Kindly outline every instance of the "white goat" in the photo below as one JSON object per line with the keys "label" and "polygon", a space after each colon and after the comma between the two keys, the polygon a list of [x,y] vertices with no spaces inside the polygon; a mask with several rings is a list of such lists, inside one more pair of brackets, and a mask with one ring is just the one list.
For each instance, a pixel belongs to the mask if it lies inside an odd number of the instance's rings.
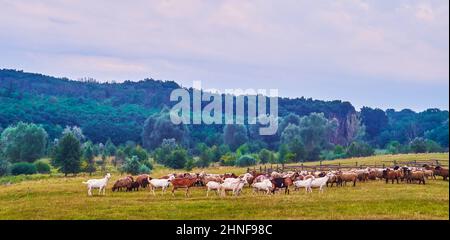
{"label": "white goat", "polygon": [[111,174],[109,173],[107,173],[104,178],[100,179],[91,179],[85,182],[82,183],[85,184],[86,184],[88,189],[88,195],[91,196],[92,196],[92,189],[99,189],[99,196],[103,191],[103,195],[106,195],[105,190],[106,192],[106,187],[109,179],[111,178]]}
{"label": "white goat", "polygon": [[268,179],[266,179],[261,182],[257,182],[252,184],[252,185],[254,192],[255,193],[259,191],[266,191],[267,196],[268,195],[272,189],[272,182]]}
{"label": "white goat", "polygon": [[299,188],[300,188],[304,187],[306,192],[306,193],[311,192],[312,192],[311,186],[312,182],[315,178],[313,177],[311,178],[309,178],[305,180],[300,180],[296,181],[293,183],[296,189]]}
{"label": "white goat", "polygon": [[170,185],[170,181],[174,179],[175,178],[172,174],[168,179],[153,179],[149,180],[150,189],[153,193],[153,195],[157,195],[155,193],[155,189],[160,188],[162,189],[162,194],[163,196],[166,190],[169,186]]}
{"label": "white goat", "polygon": [[311,188],[313,187],[317,187],[319,188],[319,192],[322,193],[323,191],[323,187],[327,185],[326,184],[328,180],[331,177],[327,174],[325,177],[317,178],[313,179],[311,183]]}
{"label": "white goat", "polygon": [[238,178],[234,179],[234,181],[230,179],[225,179],[224,183],[221,184],[222,197],[223,196],[227,195],[224,193],[227,191],[232,191],[235,196],[239,195],[246,181],[242,179]]}
{"label": "white goat", "polygon": [[212,190],[218,191],[217,192],[218,196],[219,195],[221,188],[221,184],[217,182],[213,181],[209,181],[206,185],[207,189],[207,195],[206,193],[207,198],[209,196],[209,192]]}

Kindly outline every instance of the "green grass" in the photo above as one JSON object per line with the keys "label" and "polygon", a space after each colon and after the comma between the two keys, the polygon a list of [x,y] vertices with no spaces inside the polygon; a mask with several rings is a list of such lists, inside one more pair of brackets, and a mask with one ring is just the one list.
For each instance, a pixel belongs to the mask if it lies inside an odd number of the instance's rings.
{"label": "green grass", "polygon": [[[86,197],[86,187],[80,183],[90,177],[86,175],[74,177],[50,176],[46,178],[34,179],[27,179],[7,185],[0,186],[0,219],[444,219],[449,220],[449,182],[440,180],[428,180],[426,185],[408,184],[386,184],[381,181],[374,181],[366,183],[357,183],[357,187],[327,188],[322,195],[316,190],[311,194],[307,195],[302,191],[291,191],[291,195],[277,194],[273,196],[255,195],[246,187],[243,194],[238,197],[228,196],[222,199],[213,194],[207,197],[204,188],[194,188],[190,198],[185,198],[183,190],[177,191],[175,198],[168,194],[162,196],[160,190],[155,197],[147,191],[111,193],[109,184],[106,196]],[[429,154],[427,155],[396,155],[396,159],[412,160],[422,158],[448,160],[448,154]],[[245,168],[226,167],[212,167],[206,172],[219,173],[230,172],[241,173],[245,172]],[[157,177],[172,172],[172,170],[157,166],[152,175]],[[389,155],[358,159],[367,163],[389,158]],[[114,174],[112,182],[121,176]],[[340,161],[355,161],[352,159]]]}

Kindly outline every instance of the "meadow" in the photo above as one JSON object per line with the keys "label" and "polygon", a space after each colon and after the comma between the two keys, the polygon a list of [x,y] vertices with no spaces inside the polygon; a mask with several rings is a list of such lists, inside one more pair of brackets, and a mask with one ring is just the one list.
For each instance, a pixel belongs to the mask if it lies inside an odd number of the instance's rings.
{"label": "meadow", "polygon": [[[174,198],[169,192],[163,196],[159,190],[155,197],[146,190],[135,192],[111,192],[112,183],[122,176],[109,166],[113,176],[108,186],[106,196],[87,197],[85,185],[81,182],[93,177],[83,174],[71,177],[64,177],[58,174],[46,175],[38,175],[31,177],[18,177],[0,178],[0,219],[330,219],[334,220],[343,219],[438,219],[449,220],[449,182],[441,179],[427,181],[426,185],[408,184],[386,184],[382,181],[372,181],[364,183],[357,183],[357,187],[326,188],[322,195],[315,189],[312,194],[307,194],[303,191],[291,191],[291,195],[277,194],[271,196],[255,195],[246,186],[242,195],[237,197],[229,196],[221,198],[213,193],[207,198],[205,188],[197,187],[192,190],[190,198],[185,198],[183,190],[177,191]],[[365,158],[329,161],[325,163],[347,163],[356,161],[367,164],[373,164],[388,160],[407,161],[436,159],[448,163],[449,155],[445,154],[426,154],[384,155]],[[240,174],[245,172],[247,168],[225,167],[211,167],[207,169],[193,169],[194,172],[222,173],[229,172]],[[151,175],[158,177],[175,171],[157,165]],[[97,173],[95,178],[101,177],[102,173]]]}

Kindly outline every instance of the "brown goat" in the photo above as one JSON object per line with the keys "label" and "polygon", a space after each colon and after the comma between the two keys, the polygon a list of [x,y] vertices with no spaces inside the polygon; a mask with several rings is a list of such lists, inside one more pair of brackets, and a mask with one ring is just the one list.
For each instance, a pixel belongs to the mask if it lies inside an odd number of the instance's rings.
{"label": "brown goat", "polygon": [[139,185],[140,187],[145,188],[148,186],[149,182],[152,178],[147,174],[142,174],[136,177],[136,181]]}
{"label": "brown goat", "polygon": [[189,195],[189,189],[195,185],[197,183],[198,179],[197,177],[193,177],[191,178],[176,178],[171,181],[172,187],[173,185],[172,192],[172,196],[175,196],[174,193],[175,190],[179,188],[186,188],[186,191],[185,196],[188,197]]}
{"label": "brown goat", "polygon": [[419,183],[419,184],[423,183],[425,186],[425,173],[422,171],[415,171],[407,170],[405,174],[405,177],[407,181],[407,183],[412,183],[417,180]]}
{"label": "brown goat", "polygon": [[346,185],[347,182],[353,182],[353,187],[357,186],[356,185],[356,182],[358,178],[358,174],[357,174],[353,172],[339,172],[337,173],[338,181],[339,185],[341,186]]}
{"label": "brown goat", "polygon": [[390,179],[391,180],[393,185],[395,179],[398,185],[399,183],[399,182],[401,170],[393,170],[388,168],[383,171],[383,178],[387,179],[386,180],[386,185]]}
{"label": "brown goat", "polygon": [[443,178],[443,180],[448,180],[449,172],[449,170],[441,167],[442,166],[438,166],[436,167],[435,167],[434,171],[434,175],[438,176],[442,176]]}
{"label": "brown goat", "polygon": [[117,190],[117,191],[121,191],[123,188],[127,190],[128,191],[133,186],[131,186],[133,182],[132,177],[128,176],[117,180],[114,184],[112,188],[112,190],[113,192]]}

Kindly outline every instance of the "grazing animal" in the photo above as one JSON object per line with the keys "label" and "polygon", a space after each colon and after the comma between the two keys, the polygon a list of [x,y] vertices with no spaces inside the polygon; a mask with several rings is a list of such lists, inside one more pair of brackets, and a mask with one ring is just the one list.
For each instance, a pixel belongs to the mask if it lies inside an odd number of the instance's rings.
{"label": "grazing animal", "polygon": [[117,180],[114,184],[112,188],[112,190],[113,192],[118,191],[122,191],[122,189],[125,189],[127,191],[131,190],[133,181],[132,178],[133,177],[128,176]]}
{"label": "grazing animal", "polygon": [[257,182],[252,184],[251,187],[253,188],[254,192],[255,193],[259,191],[265,191],[267,195],[271,193],[270,192],[272,189],[272,182],[268,179],[266,179],[261,182]]}
{"label": "grazing animal", "polygon": [[206,193],[207,198],[209,196],[209,192],[212,190],[216,191],[218,196],[220,193],[221,187],[221,183],[213,181],[209,181],[209,183],[208,181],[206,185],[207,189],[207,195]]}
{"label": "grazing animal", "polygon": [[138,182],[134,181],[134,183],[133,181],[128,189],[127,187],[127,191],[135,191],[133,190],[139,191],[140,184]]}
{"label": "grazing animal", "polygon": [[393,170],[389,168],[383,170],[383,178],[385,178],[387,184],[390,179],[392,182],[393,185],[395,179],[398,185],[399,184],[400,172],[400,170]]}
{"label": "grazing animal", "polygon": [[149,180],[153,179],[147,174],[142,174],[136,177],[136,181],[140,186],[142,188],[146,188],[149,184]]}
{"label": "grazing animal", "polygon": [[408,169],[405,174],[405,176],[408,184],[409,183],[413,183],[414,181],[418,181],[419,184],[423,183],[425,186],[425,173],[422,171],[413,171]]}
{"label": "grazing animal", "polygon": [[224,181],[221,185],[222,196],[226,196],[226,192],[228,191],[232,191],[233,195],[237,196],[238,195],[241,193],[242,189],[246,182],[245,181],[245,180],[238,178],[237,178],[233,180],[235,181],[224,179],[227,181]]}
{"label": "grazing animal", "polygon": [[338,174],[337,172],[338,184],[341,186],[346,185],[347,182],[353,182],[353,187],[357,186],[356,185],[356,182],[358,178],[358,174],[354,172],[339,172]]}
{"label": "grazing animal", "polygon": [[444,168],[440,166],[436,166],[434,170],[434,175],[438,176],[442,176],[443,178],[443,180],[448,180],[449,172],[449,170]]}
{"label": "grazing animal", "polygon": [[285,178],[279,177],[276,178],[273,178],[271,181],[273,185],[272,193],[276,193],[274,192],[277,191],[275,190],[284,188],[285,190],[285,194],[289,194],[289,191],[288,186],[285,181]]}
{"label": "grazing animal", "polygon": [[82,183],[85,184],[86,184],[88,189],[88,195],[91,196],[92,196],[92,189],[99,189],[99,193],[100,195],[103,191],[103,195],[106,195],[106,187],[108,182],[111,177],[111,173],[107,173],[104,178],[100,179],[91,179],[85,182]]}
{"label": "grazing animal", "polygon": [[[303,187],[305,188],[305,192],[308,193],[308,192],[312,192],[311,185],[311,184],[314,179],[314,176],[313,178],[309,178],[305,180],[299,180],[294,182],[294,185],[296,189],[302,188]],[[328,184],[328,181],[327,182]]]}
{"label": "grazing animal", "polygon": [[[339,176],[335,174],[332,175],[331,174],[326,184],[328,188],[328,184],[330,183],[331,184],[330,187],[333,187],[333,185],[335,182],[337,187],[340,182],[339,180]],[[314,178],[313,176],[312,178]],[[310,177],[309,179],[311,179]]]}
{"label": "grazing animal", "polygon": [[255,178],[253,181],[254,182],[261,182],[267,179],[270,179],[270,177],[265,175],[260,175],[256,177]]}
{"label": "grazing animal", "polygon": [[435,174],[434,176],[434,172],[433,170],[429,170],[425,169],[424,171],[423,169],[426,179],[432,178],[430,179],[436,179]]}
{"label": "grazing animal", "polygon": [[179,188],[186,188],[185,196],[187,197],[191,196],[189,194],[189,189],[195,185],[199,179],[196,177],[191,177],[189,178],[176,178],[171,181],[172,187],[172,196],[175,196],[174,192]]}
{"label": "grazing animal", "polygon": [[326,182],[327,183],[330,176],[328,174],[324,177],[316,178],[314,178],[311,183],[311,188],[319,188],[319,192],[322,193],[323,191],[323,187],[326,186]]}
{"label": "grazing animal", "polygon": [[170,183],[174,178],[174,176],[172,176],[167,179],[151,179],[151,181],[149,176],[149,183],[150,189],[153,193],[154,196],[155,194],[155,189],[160,188],[162,189],[162,194],[163,196],[166,190],[170,184]]}

